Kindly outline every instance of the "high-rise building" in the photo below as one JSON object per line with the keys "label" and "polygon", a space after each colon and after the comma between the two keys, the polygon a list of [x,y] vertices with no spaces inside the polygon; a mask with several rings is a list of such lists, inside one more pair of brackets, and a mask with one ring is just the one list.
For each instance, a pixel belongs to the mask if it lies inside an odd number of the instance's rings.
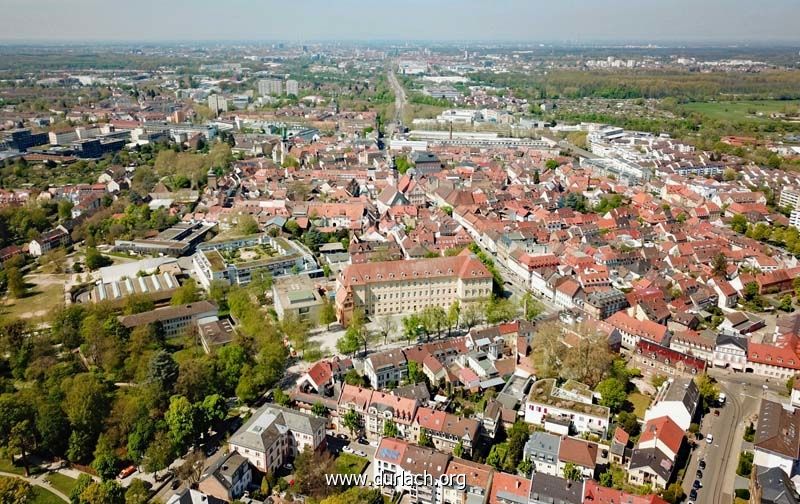
{"label": "high-rise building", "polygon": [[263,96],[272,95],[279,95],[283,93],[283,81],[276,79],[262,79],[258,81],[258,91],[259,95]]}
{"label": "high-rise building", "polygon": [[219,114],[221,112],[227,112],[228,108],[227,99],[222,96],[223,95],[213,94],[208,97],[208,105],[209,107],[215,115]]}
{"label": "high-rise building", "polygon": [[298,96],[299,94],[299,85],[298,81],[289,79],[291,80],[286,80],[286,94],[289,95],[293,95]]}

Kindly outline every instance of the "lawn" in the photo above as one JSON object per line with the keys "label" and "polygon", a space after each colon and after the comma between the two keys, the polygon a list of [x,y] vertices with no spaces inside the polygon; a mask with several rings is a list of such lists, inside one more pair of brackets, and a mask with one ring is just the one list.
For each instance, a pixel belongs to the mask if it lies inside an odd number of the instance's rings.
{"label": "lawn", "polygon": [[341,474],[361,474],[368,464],[368,459],[347,453],[342,453],[335,461],[335,467],[337,472]]}
{"label": "lawn", "polygon": [[64,475],[60,473],[53,473],[49,475],[48,474],[47,479],[54,488],[59,491],[65,494],[69,496],[77,481],[77,480],[68,476]]}
{"label": "lawn", "polygon": [[13,299],[9,298],[0,308],[0,313],[8,315],[15,318],[36,318],[48,316],[58,307],[64,303],[64,287],[63,283],[51,283],[43,286],[35,285],[30,286],[28,294],[21,299]]}
{"label": "lawn", "polygon": [[[17,465],[10,462],[7,457],[2,457],[0,460],[0,472],[3,472],[15,474],[22,476],[24,476],[24,468],[21,464]],[[37,474],[41,472],[41,468],[37,466],[31,465],[30,470],[31,474]]]}
{"label": "lawn", "polygon": [[46,489],[38,486],[33,486],[34,491],[33,492],[34,496],[30,503],[31,504],[64,504],[64,501],[59,497],[53,493]]}
{"label": "lawn", "polygon": [[634,413],[638,418],[643,419],[646,411],[651,401],[649,397],[639,392],[634,392],[629,394],[627,400],[633,405],[634,409]]}
{"label": "lawn", "polygon": [[763,100],[759,101],[703,102],[689,103],[682,106],[685,111],[700,113],[711,119],[733,121],[766,121],[771,119],[769,115],[775,112],[796,112],[800,106],[800,100]]}

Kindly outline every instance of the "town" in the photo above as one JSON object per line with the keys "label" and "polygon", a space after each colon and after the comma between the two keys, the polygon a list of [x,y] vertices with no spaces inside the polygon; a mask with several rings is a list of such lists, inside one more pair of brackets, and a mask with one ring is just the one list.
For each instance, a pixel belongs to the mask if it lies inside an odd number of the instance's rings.
{"label": "town", "polygon": [[800,502],[800,122],[800,60],[796,48],[650,45],[467,44],[398,42],[107,45],[0,43],[0,502],[14,504],[274,503],[365,504],[794,504]]}

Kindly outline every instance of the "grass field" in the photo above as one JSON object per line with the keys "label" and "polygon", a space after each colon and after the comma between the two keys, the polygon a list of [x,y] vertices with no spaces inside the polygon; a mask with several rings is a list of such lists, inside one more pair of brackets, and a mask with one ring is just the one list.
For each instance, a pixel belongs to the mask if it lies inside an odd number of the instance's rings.
{"label": "grass field", "polygon": [[335,461],[335,467],[337,472],[343,474],[361,474],[367,466],[369,460],[352,454],[342,453]]}
{"label": "grass field", "polygon": [[766,100],[760,101],[710,102],[699,102],[682,105],[682,109],[692,112],[700,113],[712,119],[731,121],[769,121],[771,113],[796,113],[800,107],[800,100]]}
{"label": "grass field", "polygon": [[651,401],[649,397],[645,395],[638,392],[634,392],[629,394],[627,400],[633,404],[634,409],[634,413],[638,418],[643,419],[646,411]]}
{"label": "grass field", "polygon": [[77,482],[77,480],[68,476],[58,473],[53,473],[49,475],[48,474],[47,479],[54,488],[59,491],[69,496],[72,490]]}
{"label": "grass field", "polygon": [[[5,457],[0,458],[0,472],[3,472],[15,474],[22,476],[24,475],[24,469],[22,465],[13,464]],[[31,474],[34,475],[40,473],[41,469],[37,466],[30,465]]]}
{"label": "grass field", "polygon": [[34,486],[33,491],[34,496],[30,503],[31,504],[62,504],[65,502],[59,497],[53,493],[48,490],[38,486]]}
{"label": "grass field", "polygon": [[63,283],[52,283],[48,285],[31,285],[27,295],[21,299],[16,299],[8,298],[4,304],[0,305],[0,313],[8,315],[12,317],[34,319],[47,316],[51,313],[64,302],[64,288]]}

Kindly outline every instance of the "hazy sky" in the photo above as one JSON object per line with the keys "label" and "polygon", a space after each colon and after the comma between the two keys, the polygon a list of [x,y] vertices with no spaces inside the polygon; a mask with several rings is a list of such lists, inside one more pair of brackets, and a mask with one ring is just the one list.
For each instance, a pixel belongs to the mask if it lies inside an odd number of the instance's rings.
{"label": "hazy sky", "polygon": [[122,41],[237,40],[396,40],[400,39],[421,40],[615,41],[685,41],[800,42],[800,0],[399,0],[393,1],[329,0],[0,0],[0,41],[97,40]]}

